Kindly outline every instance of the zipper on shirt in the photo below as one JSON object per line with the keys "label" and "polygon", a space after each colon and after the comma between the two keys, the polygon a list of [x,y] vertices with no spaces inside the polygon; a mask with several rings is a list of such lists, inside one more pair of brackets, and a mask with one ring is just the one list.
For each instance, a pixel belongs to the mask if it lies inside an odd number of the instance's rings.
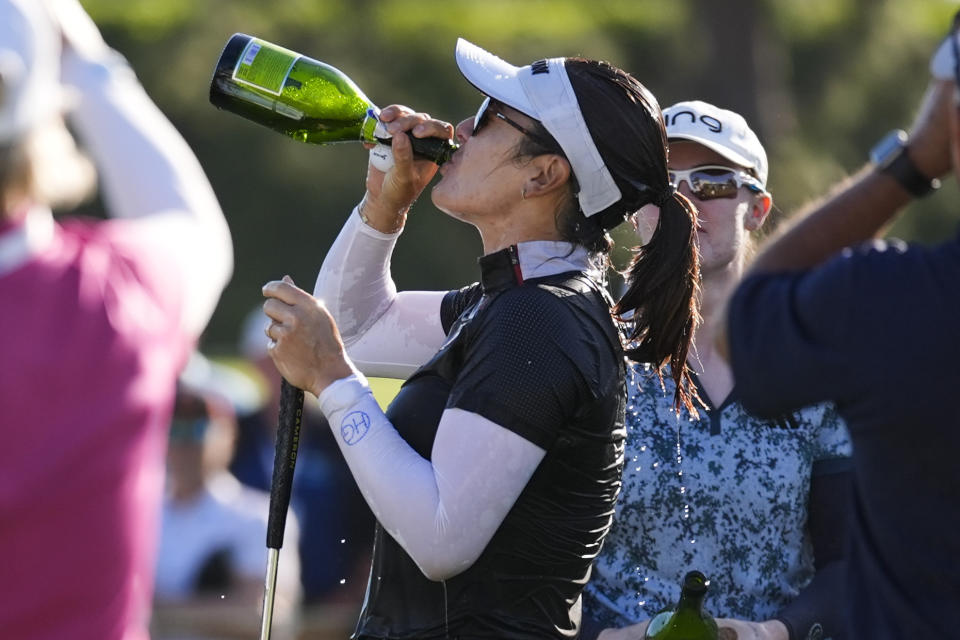
{"label": "zipper on shirt", "polygon": [[513,267],[515,279],[518,286],[523,284],[524,280],[519,260],[518,249],[516,245],[511,245],[508,249],[509,256]]}

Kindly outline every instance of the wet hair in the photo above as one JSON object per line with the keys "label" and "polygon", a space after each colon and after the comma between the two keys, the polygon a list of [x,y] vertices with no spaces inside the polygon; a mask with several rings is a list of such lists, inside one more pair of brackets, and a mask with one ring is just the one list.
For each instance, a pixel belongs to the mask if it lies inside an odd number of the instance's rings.
{"label": "wet hair", "polygon": [[[591,137],[622,195],[620,201],[587,218],[579,208],[576,179],[571,175],[569,194],[557,215],[557,227],[563,239],[607,256],[613,244],[607,232],[646,204],[657,204],[661,210],[658,224],[649,242],[635,250],[635,256],[624,274],[628,288],[613,309],[615,316],[629,327],[625,352],[631,360],[652,365],[662,380],[664,366],[669,365],[676,388],[674,406],[698,415],[693,401],[699,400],[686,360],[699,318],[699,256],[696,244],[696,207],[670,185],[667,172],[667,139],[661,111],[653,94],[631,75],[605,62],[578,58],[567,58],[565,67]],[[560,152],[560,147],[550,148],[530,136],[523,136],[515,152],[518,157]],[[534,132],[553,140],[539,121]]]}

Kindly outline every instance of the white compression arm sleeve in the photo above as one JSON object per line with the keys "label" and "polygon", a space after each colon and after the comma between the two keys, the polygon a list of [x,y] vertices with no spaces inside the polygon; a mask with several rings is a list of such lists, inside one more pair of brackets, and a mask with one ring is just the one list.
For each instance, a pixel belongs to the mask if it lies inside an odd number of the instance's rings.
{"label": "white compression arm sleeve", "polygon": [[111,217],[136,218],[144,240],[165,253],[178,270],[185,292],[182,323],[191,335],[199,335],[209,319],[232,270],[232,245],[228,227],[214,193],[196,158],[185,141],[147,95],[122,57],[114,53],[103,60],[90,60],[73,53],[64,57],[63,80],[78,91],[79,101],[71,115],[71,121],[95,161],[102,181],[105,202]]}
{"label": "white compression arm sleeve", "polygon": [[411,291],[398,293],[390,274],[390,258],[399,233],[385,234],[365,225],[355,208],[326,256],[315,284],[314,296],[322,300],[335,319],[349,356],[359,370],[368,375],[405,378],[436,353],[445,338],[440,318],[440,304],[446,292]]}
{"label": "white compression arm sleeve", "polygon": [[545,455],[545,451],[517,434],[473,413],[457,409],[446,409],[442,415],[431,454],[432,461],[422,458],[400,436],[380,409],[362,377],[352,376],[334,382],[320,394],[319,402],[358,486],[379,522],[412,558],[426,577],[432,580],[443,580],[464,571],[479,557]]}

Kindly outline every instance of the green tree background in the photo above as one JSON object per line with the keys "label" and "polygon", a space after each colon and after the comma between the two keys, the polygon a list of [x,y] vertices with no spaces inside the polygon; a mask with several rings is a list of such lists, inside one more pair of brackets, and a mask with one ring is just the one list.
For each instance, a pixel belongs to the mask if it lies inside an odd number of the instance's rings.
{"label": "green tree background", "polygon": [[[656,94],[662,106],[697,97],[740,112],[753,124],[771,157],[770,188],[777,204],[777,222],[862,165],[869,147],[892,127],[908,127],[928,79],[927,62],[959,4],[942,0],[563,0],[408,1],[400,0],[85,0],[85,6],[101,26],[108,41],[128,57],[150,94],[184,134],[206,169],[231,224],[236,252],[236,270],[204,339],[206,352],[232,352],[243,316],[261,302],[260,286],[286,273],[310,290],[319,264],[345,218],[362,194],[367,154],[359,145],[304,146],[209,105],[207,92],[212,68],[226,40],[235,32],[250,33],[331,64],[349,74],[377,104],[404,103],[454,123],[472,114],[481,97],[458,73],[452,52],[459,35],[519,65],[544,57],[576,55],[605,59],[633,73]],[[475,279],[480,243],[474,229],[450,220],[433,208],[426,194],[417,204],[392,262],[399,288],[453,289]],[[912,206],[890,233],[909,240],[928,242],[953,232],[957,191],[952,181],[937,194]],[[631,240],[626,230],[618,230],[616,262],[625,262]]]}

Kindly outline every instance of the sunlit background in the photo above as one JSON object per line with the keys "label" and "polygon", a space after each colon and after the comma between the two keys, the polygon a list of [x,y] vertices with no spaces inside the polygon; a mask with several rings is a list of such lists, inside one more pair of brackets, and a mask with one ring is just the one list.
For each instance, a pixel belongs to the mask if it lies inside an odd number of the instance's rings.
{"label": "sunlit background", "polygon": [[[452,51],[460,35],[518,65],[551,56],[576,55],[605,59],[635,74],[656,94],[662,106],[694,97],[742,112],[758,132],[771,158],[770,185],[781,219],[861,165],[873,143],[893,127],[907,127],[927,81],[927,62],[958,4],[944,0],[551,0],[420,1],[375,0],[88,0],[84,3],[111,44],[127,55],[151,95],[185,135],[205,167],[230,221],[236,252],[235,274],[203,341],[206,352],[226,354],[234,349],[242,316],[260,301],[260,285],[288,273],[300,284],[311,288],[318,266],[346,215],[362,195],[367,153],[358,145],[315,147],[300,144],[211,106],[206,98],[211,71],[225,41],[236,31],[261,37],[341,68],[379,105],[401,102],[453,122],[472,114],[481,98],[457,72]],[[453,288],[474,280],[480,244],[474,229],[444,218],[424,196],[418,203],[392,263],[400,288]],[[924,241],[944,235],[956,224],[954,184],[911,208],[892,232],[901,238]],[[631,238],[619,230],[617,260],[624,261]]]}

